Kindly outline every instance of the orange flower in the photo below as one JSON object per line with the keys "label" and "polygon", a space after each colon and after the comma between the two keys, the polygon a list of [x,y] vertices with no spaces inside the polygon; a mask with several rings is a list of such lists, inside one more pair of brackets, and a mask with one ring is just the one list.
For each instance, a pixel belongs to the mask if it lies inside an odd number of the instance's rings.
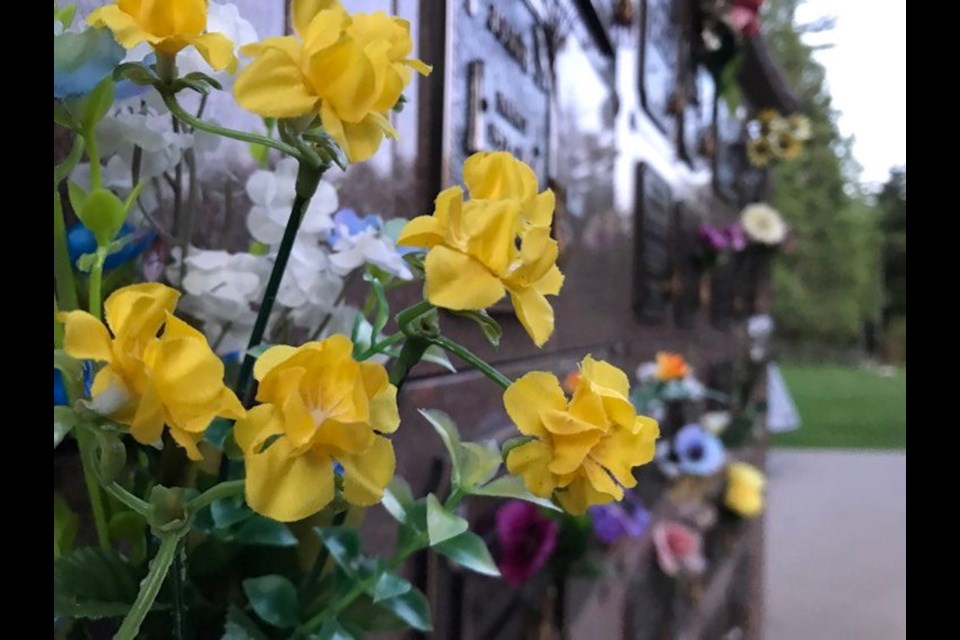
{"label": "orange flower", "polygon": [[664,382],[683,378],[689,374],[689,368],[683,356],[681,355],[669,352],[658,352],[656,356],[657,364],[657,370],[656,375],[657,379]]}
{"label": "orange flower", "polygon": [[579,371],[575,370],[568,373],[564,380],[564,387],[567,392],[572,393],[574,392],[581,379],[581,375]]}

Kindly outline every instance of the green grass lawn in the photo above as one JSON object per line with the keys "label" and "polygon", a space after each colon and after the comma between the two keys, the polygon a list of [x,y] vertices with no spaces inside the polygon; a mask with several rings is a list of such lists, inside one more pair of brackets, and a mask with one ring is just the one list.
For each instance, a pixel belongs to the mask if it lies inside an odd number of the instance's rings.
{"label": "green grass lawn", "polygon": [[829,365],[782,365],[782,372],[802,418],[802,426],[796,431],[774,435],[771,442],[772,446],[853,449],[892,449],[905,448],[906,398],[906,369],[899,369],[894,377],[883,377],[866,369]]}

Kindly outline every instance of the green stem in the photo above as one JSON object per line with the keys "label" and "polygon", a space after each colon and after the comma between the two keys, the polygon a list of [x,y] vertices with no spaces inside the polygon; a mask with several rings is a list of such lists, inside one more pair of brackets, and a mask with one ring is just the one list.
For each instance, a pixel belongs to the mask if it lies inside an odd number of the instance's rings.
{"label": "green stem", "polygon": [[101,549],[108,550],[110,546],[108,523],[102,495],[95,471],[96,460],[94,458],[95,443],[91,440],[92,434],[85,429],[81,428],[73,430],[78,442],[82,465],[84,478],[90,501],[99,543]]}
{"label": "green stem", "polygon": [[220,499],[242,495],[244,491],[245,481],[241,479],[220,483],[212,487],[192,500],[188,502],[186,506],[188,513],[193,514],[214,502]]}
{"label": "green stem", "polygon": [[461,345],[441,335],[426,338],[430,342],[451,352],[485,375],[506,390],[513,382],[493,367]]}
{"label": "green stem", "polygon": [[173,94],[164,94],[163,99],[166,105],[174,116],[191,127],[213,134],[245,142],[263,145],[276,149],[290,156],[302,161],[304,159],[300,149],[273,138],[256,134],[238,131],[213,124],[196,117],[182,108]]}
{"label": "green stem", "polygon": [[89,299],[88,312],[99,320],[101,316],[102,281],[104,264],[108,251],[107,247],[98,247],[96,253],[96,259],[90,273],[89,282]]}
{"label": "green stem", "polygon": [[60,193],[54,190],[54,268],[56,297],[62,309],[67,311],[78,309],[78,302],[72,267],[68,249],[63,211]]}
{"label": "green stem", "polygon": [[185,557],[185,553],[182,540],[177,545],[172,568],[173,585],[173,597],[174,601],[173,612],[174,636],[177,640],[184,640],[185,632],[186,605],[183,595],[183,585]]}
{"label": "green stem", "polygon": [[399,390],[405,382],[411,370],[421,359],[426,349],[430,346],[430,342],[425,338],[417,336],[409,336],[404,344],[396,361],[390,370],[389,381]]}
{"label": "green stem", "polygon": [[132,510],[140,515],[147,516],[150,509],[149,503],[134,495],[116,482],[101,485],[106,492]]}
{"label": "green stem", "polygon": [[101,188],[102,178],[102,170],[100,162],[100,158],[94,128],[91,127],[83,131],[83,135],[90,166],[91,191]]}
{"label": "green stem", "polygon": [[150,568],[146,578],[142,581],[140,590],[134,603],[124,619],[113,640],[133,640],[137,637],[141,624],[152,607],[169,570],[176,556],[181,537],[180,533],[169,533],[161,536],[161,543],[157,554],[150,563]]}
{"label": "green stem", "polygon": [[372,346],[357,357],[357,360],[362,361],[367,359],[388,349],[392,346],[402,341],[405,337],[403,333],[397,333],[388,337],[382,341]]}

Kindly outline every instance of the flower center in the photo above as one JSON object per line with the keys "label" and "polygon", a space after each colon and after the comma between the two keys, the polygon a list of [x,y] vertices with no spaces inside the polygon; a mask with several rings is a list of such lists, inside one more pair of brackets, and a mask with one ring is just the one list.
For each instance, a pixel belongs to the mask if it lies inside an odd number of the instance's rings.
{"label": "flower center", "polygon": [[700,444],[696,444],[690,447],[689,447],[686,453],[687,458],[693,461],[698,461],[702,459],[705,453],[704,447]]}

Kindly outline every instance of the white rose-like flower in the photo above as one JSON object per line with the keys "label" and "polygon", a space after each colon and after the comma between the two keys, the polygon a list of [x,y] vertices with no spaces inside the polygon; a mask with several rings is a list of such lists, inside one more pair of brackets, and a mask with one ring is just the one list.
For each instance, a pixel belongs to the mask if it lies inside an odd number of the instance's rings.
{"label": "white rose-like flower", "polygon": [[[248,214],[247,227],[254,239],[268,245],[280,244],[296,194],[295,188],[298,164],[294,158],[285,158],[277,164],[275,171],[258,170],[251,175],[246,185],[246,191],[254,205]],[[297,237],[303,239],[310,235],[319,236],[333,229],[332,215],[338,208],[338,196],[333,186],[329,182],[321,181],[304,214]]]}
{"label": "white rose-like flower", "polygon": [[746,206],[741,214],[741,224],[748,237],[755,242],[768,245],[778,245],[784,240],[787,234],[788,228],[781,216],[776,210],[764,203],[756,203]]}

